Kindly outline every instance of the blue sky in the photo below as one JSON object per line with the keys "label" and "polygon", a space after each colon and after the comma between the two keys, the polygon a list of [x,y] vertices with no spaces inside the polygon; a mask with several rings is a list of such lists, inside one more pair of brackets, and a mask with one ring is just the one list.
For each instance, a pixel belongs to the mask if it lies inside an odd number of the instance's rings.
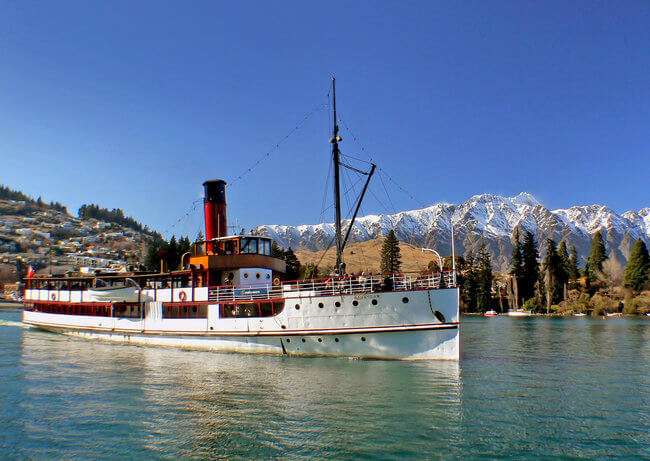
{"label": "blue sky", "polygon": [[[399,211],[443,201],[458,203],[483,192],[511,195],[527,190],[552,209],[579,204],[605,203],[620,212],[649,206],[650,108],[650,3],[646,2],[260,2],[35,2],[3,1],[0,12],[0,183],[64,203],[73,211],[87,201],[124,209],[126,213],[163,232],[194,235],[201,227],[201,207],[182,219],[201,195],[201,182],[212,177],[233,181],[289,133],[309,112],[321,107],[259,165],[228,189],[230,221],[246,228],[261,224],[313,223],[320,221],[329,157],[327,96],[331,77],[336,75],[344,154],[364,158],[371,154],[384,173],[373,182],[373,191],[362,210],[363,214]],[[354,142],[346,124],[361,142]]]}

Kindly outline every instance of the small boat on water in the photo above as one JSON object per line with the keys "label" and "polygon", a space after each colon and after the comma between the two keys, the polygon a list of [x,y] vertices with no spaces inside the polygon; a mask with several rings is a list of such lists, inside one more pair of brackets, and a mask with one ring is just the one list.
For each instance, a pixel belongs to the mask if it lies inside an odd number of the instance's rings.
{"label": "small boat on water", "polygon": [[582,317],[588,315],[585,313],[580,312],[578,313],[577,313],[572,314],[576,317]]}
{"label": "small boat on water", "polygon": [[622,313],[618,312],[615,312],[611,313],[607,313],[607,317],[622,317]]}
{"label": "small boat on water", "polygon": [[488,310],[490,311],[485,312],[484,316],[489,317],[498,316],[498,314],[497,312],[493,310]]}
{"label": "small boat on water", "polygon": [[507,315],[513,317],[524,317],[531,316],[532,312],[531,311],[521,310],[509,310]]}

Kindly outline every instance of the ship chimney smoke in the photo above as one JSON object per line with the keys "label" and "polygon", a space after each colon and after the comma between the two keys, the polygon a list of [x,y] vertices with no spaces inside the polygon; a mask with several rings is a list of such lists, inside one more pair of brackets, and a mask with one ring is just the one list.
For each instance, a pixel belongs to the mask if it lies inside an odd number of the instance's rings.
{"label": "ship chimney smoke", "polygon": [[206,242],[214,238],[227,236],[226,193],[225,187],[227,183],[223,180],[210,180],[203,183],[205,192],[204,201],[204,209],[206,236]]}

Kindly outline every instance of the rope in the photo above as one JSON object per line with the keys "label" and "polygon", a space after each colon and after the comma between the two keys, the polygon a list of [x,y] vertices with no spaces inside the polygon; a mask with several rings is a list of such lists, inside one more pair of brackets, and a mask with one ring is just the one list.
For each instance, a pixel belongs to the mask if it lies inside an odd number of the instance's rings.
{"label": "rope", "polygon": [[[423,202],[416,198],[415,195],[407,190],[399,184],[395,182],[392,178],[384,169],[377,165],[377,169],[381,172],[385,174],[388,180],[396,186],[399,190],[408,195],[410,200],[415,200],[421,204],[421,208],[426,208]],[[364,154],[368,156],[370,162],[375,163],[373,157],[366,150],[364,146],[358,139],[349,127],[345,121],[346,120],[340,119],[341,122],[345,128],[350,134],[354,142],[360,146],[361,150]],[[358,159],[356,160],[363,161],[365,160]]]}
{"label": "rope", "polygon": [[194,201],[193,200],[193,204],[191,208],[183,215],[176,221],[166,229],[165,229],[164,233],[166,234],[167,233],[173,228],[179,224],[185,219],[189,217],[195,210],[196,212],[197,206],[198,204],[203,202],[203,200],[202,199],[198,199]]}
{"label": "rope", "polygon": [[240,181],[247,175],[251,173],[265,160],[270,157],[273,152],[279,148],[282,143],[283,143],[299,129],[312,115],[328,106],[324,103],[317,106],[297,123],[297,125],[286,135],[271,148],[247,169],[242,172],[237,178],[229,183],[229,186],[232,187]]}

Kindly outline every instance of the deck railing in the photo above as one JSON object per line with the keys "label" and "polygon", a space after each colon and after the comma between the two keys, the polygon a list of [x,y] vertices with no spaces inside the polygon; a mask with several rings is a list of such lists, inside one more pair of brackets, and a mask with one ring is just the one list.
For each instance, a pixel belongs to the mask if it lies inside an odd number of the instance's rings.
{"label": "deck railing", "polygon": [[261,300],[266,299],[289,298],[303,296],[328,296],[348,294],[359,294],[379,292],[451,288],[456,286],[456,277],[454,271],[448,271],[443,273],[419,274],[397,274],[349,276],[290,281],[275,285],[270,284],[222,286],[209,288],[209,300],[216,302],[233,302],[247,300]]}

